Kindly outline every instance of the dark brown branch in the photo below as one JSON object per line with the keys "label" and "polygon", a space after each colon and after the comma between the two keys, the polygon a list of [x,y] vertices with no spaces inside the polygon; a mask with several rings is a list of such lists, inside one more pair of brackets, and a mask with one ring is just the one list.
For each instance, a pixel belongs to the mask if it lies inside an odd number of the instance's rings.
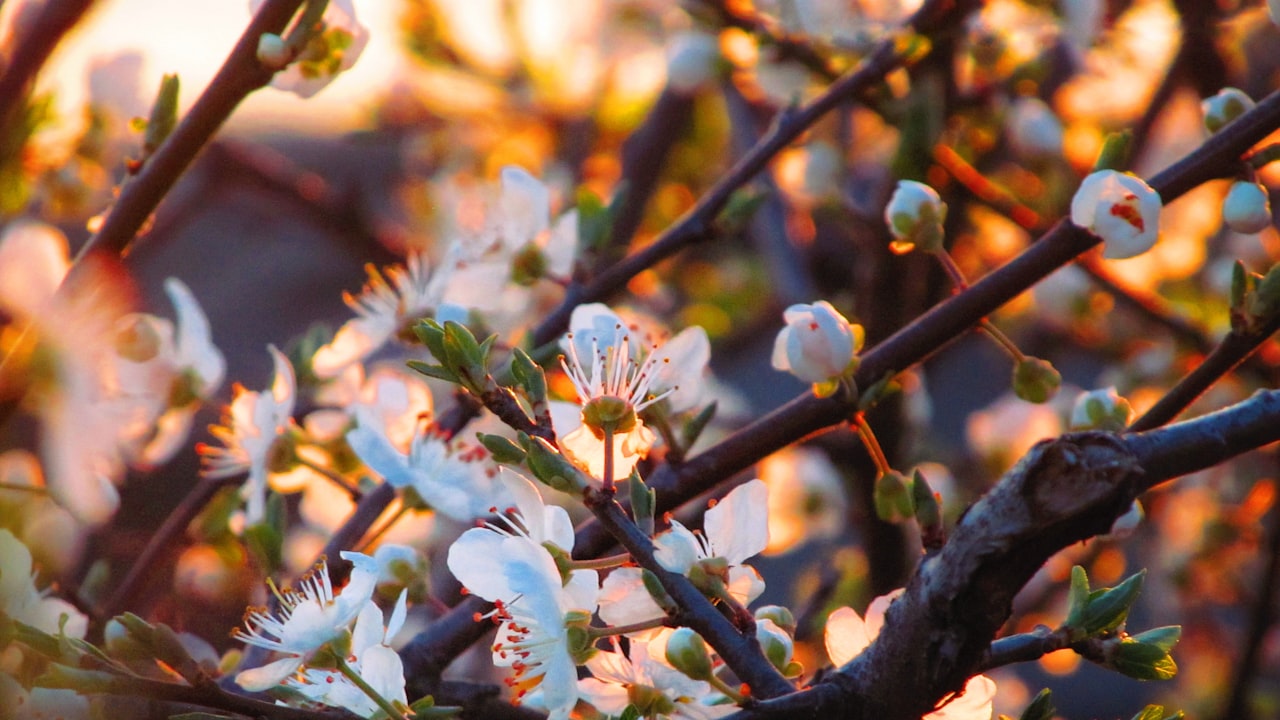
{"label": "dark brown branch", "polygon": [[[949,298],[865,353],[855,381],[863,389],[930,356],[1004,304],[1100,240],[1063,220],[1019,257],[974,283],[968,290]],[[646,481],[657,491],[659,512],[675,508],[773,452],[847,417],[855,408],[837,398],[818,398],[806,392],[679,466],[662,465]],[[1218,176],[1234,165],[1238,157],[1280,125],[1280,92],[1268,96],[1254,109],[1151,181],[1166,202],[1170,202],[1200,183]],[[407,674],[428,673],[444,668],[452,657],[480,637],[485,629],[470,618],[486,606],[469,598],[415,640],[402,652]],[[606,552],[614,540],[597,522],[579,528],[574,550],[577,557],[592,557]]]}
{"label": "dark brown branch", "polygon": [[678,621],[699,633],[717,652],[727,665],[750,689],[751,696],[757,698],[779,697],[794,692],[794,687],[766,659],[753,632],[739,630],[711,604],[709,600],[683,575],[666,570],[655,558],[653,541],[639,528],[612,498],[597,491],[589,491],[585,503],[598,520],[629,553],[638,564],[656,575],[666,591],[681,609]]}
{"label": "dark brown branch", "polygon": [[1230,331],[1216,348],[1190,373],[1181,379],[1145,413],[1130,425],[1129,432],[1140,432],[1158,427],[1173,420],[1211,386],[1246,360],[1280,328],[1280,315],[1256,331]]}
{"label": "dark brown branch", "polygon": [[869,648],[819,686],[734,714],[736,720],[791,717],[877,718],[885,720],[916,718],[932,710],[938,699],[961,688],[967,679],[991,662],[992,639],[1009,616],[1013,597],[1049,557],[1063,548],[1106,531],[1140,493],[1171,478],[1211,466],[1280,439],[1280,391],[1270,391],[1211,415],[1145,433],[1121,436],[1099,433],[1072,434],[1039,444],[963,517],[940,554],[922,563],[902,596],[890,606],[880,637]]}
{"label": "dark brown branch", "polygon": [[81,251],[82,256],[90,252],[103,252],[122,255],[158,205],[192,161],[246,96],[270,82],[275,73],[257,60],[257,49],[260,37],[265,33],[281,34],[305,0],[267,0],[254,17],[207,88],[170,135],[146,161],[139,172],[122,187],[119,197],[105,219],[102,226]]}

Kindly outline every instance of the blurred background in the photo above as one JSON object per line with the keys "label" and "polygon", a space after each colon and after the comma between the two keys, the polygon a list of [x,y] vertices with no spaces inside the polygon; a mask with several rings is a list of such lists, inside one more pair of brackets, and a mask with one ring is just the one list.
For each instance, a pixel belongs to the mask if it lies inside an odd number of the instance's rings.
{"label": "blurred background", "polygon": [[[586,275],[651,240],[685,211],[766,129],[777,111],[814,96],[916,8],[913,1],[381,0],[355,3],[369,40],[356,64],[309,100],[268,87],[250,96],[167,199],[126,260],[142,309],[164,315],[163,279],[175,275],[188,284],[210,316],[214,341],[228,358],[228,380],[261,389],[272,370],[265,346],[312,347],[350,316],[341,293],[360,290],[366,263],[393,264],[410,248],[439,252],[461,213],[457,199],[494,181],[503,166],[521,165],[550,186],[558,210],[617,201],[614,228],[579,261]],[[1133,128],[1131,168],[1148,177],[1204,142],[1200,101],[1231,85],[1258,99],[1280,86],[1280,33],[1257,1],[993,0],[965,24],[939,36],[925,61],[889,76],[864,104],[847,103],[813,128],[754,182],[755,213],[724,234],[634,278],[624,301],[679,328],[698,323],[713,337],[713,371],[724,393],[717,432],[727,432],[805,390],[767,364],[782,307],[823,297],[866,326],[871,345],[950,293],[945,274],[927,256],[891,253],[881,212],[897,178],[927,181],[947,200],[949,251],[970,279],[1005,263],[1060,217],[1110,132]],[[1008,359],[981,337],[965,337],[901,380],[901,392],[877,408],[871,419],[896,468],[922,467],[954,518],[1036,440],[1062,433],[1076,391],[1114,385],[1141,411],[1198,362],[1228,327],[1227,292],[1235,261],[1263,273],[1280,255],[1277,232],[1235,233],[1221,222],[1225,180],[1207,184],[1166,207],[1157,249],[1125,262],[1087,256],[1002,310],[994,319],[1029,354],[1052,360],[1065,379],[1058,400],[1035,406],[1011,397]],[[1020,598],[1011,632],[1060,621],[1069,566],[1084,563],[1098,586],[1150,567],[1137,625],[1184,624],[1176,681],[1139,684],[1061,653],[999,675],[999,708],[1014,715],[1046,684],[1064,717],[1128,717],[1148,700],[1186,709],[1195,717],[1273,717],[1280,706],[1280,634],[1274,622],[1277,542],[1276,457],[1269,452],[1171,484],[1146,499],[1147,521],[1127,540],[1095,540],[1054,560]],[[250,18],[247,2],[103,0],[59,44],[29,98],[23,141],[0,152],[0,214],[53,221],[78,248],[141,146],[133,118],[146,117],[163,73],[179,74],[183,110],[200,94]],[[873,468],[854,437],[832,432],[758,470],[792,500],[775,558],[757,564],[771,584],[764,601],[790,604],[807,625],[801,659],[810,670],[823,664],[819,628],[830,606],[865,603],[902,583],[919,553],[910,530],[878,521],[870,508]],[[93,592],[93,580],[121,573],[198,475],[196,454],[188,448],[163,469],[132,473],[122,488],[123,508],[111,526],[79,536],[75,562],[58,570],[65,583]],[[189,538],[168,553],[140,605],[159,619],[220,641],[245,606],[245,583],[213,581],[234,572],[234,553]],[[1268,344],[1256,362],[1203,397],[1195,413],[1220,407],[1274,382],[1280,350]],[[12,35],[41,2],[0,2],[0,33]],[[1256,175],[1274,196],[1280,179],[1274,165]],[[193,441],[221,411],[203,410]]]}

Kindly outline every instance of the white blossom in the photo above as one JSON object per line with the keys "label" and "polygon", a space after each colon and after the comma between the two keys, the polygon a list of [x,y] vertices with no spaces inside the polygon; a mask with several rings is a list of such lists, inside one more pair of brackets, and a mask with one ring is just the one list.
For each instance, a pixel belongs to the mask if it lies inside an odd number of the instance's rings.
{"label": "white blossom", "polygon": [[298,582],[297,588],[284,590],[279,593],[280,609],[274,614],[264,607],[247,609],[244,620],[246,630],[236,629],[233,635],[243,642],[287,656],[263,666],[240,672],[236,677],[237,684],[248,691],[264,691],[278,685],[301,668],[312,655],[347,631],[371,599],[378,577],[378,564],[373,558],[356,552],[343,551],[341,557],[353,563],[349,581],[339,594],[335,594],[326,565],[322,562]]}
{"label": "white blossom", "polygon": [[742,564],[747,559],[761,552],[768,545],[768,488],[761,480],[755,479],[737,487],[704,514],[704,534],[695,534],[678,521],[672,520],[670,529],[654,539],[656,560],[667,570],[687,574],[700,562],[713,558],[722,558],[728,566],[724,580],[728,593],[744,606],[764,591],[764,582],[753,568]]}
{"label": "white blossom", "polygon": [[772,364],[775,369],[789,372],[805,382],[821,383],[844,374],[854,360],[855,353],[860,349],[864,335],[861,326],[852,324],[825,300],[812,304],[798,304],[788,307],[784,312],[785,326],[776,337],[772,357]]}
{"label": "white blossom", "polygon": [[1097,235],[1104,243],[1103,256],[1112,259],[1130,258],[1146,252],[1156,243],[1159,230],[1159,219],[1162,203],[1160,196],[1139,177],[1111,170],[1092,173],[1084,180],[1074,196],[1071,205],[1071,219],[1074,224]]}
{"label": "white blossom", "polygon": [[[354,0],[329,0],[321,19],[321,28],[290,62],[281,43],[267,35],[260,37],[257,49],[258,60],[269,68],[278,71],[272,80],[272,87],[295,94],[303,98],[309,98],[331,83],[337,75],[351,68],[363,51],[369,39],[368,29],[357,21]],[[256,13],[265,0],[250,0],[250,11]]]}
{"label": "white blossom", "polygon": [[896,252],[906,252],[918,246],[925,251],[941,250],[944,237],[943,223],[946,217],[947,207],[933,188],[923,183],[901,179],[884,210],[884,219],[895,241],[890,247]]}

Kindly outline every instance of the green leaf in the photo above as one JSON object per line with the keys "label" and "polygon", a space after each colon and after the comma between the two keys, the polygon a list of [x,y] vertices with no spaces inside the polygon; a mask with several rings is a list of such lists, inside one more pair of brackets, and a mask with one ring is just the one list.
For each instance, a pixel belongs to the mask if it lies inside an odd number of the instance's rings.
{"label": "green leaf", "polygon": [[479,441],[490,453],[496,462],[509,465],[519,465],[523,463],[526,457],[525,451],[510,439],[497,435],[482,433],[477,433],[476,436]]}
{"label": "green leaf", "polygon": [[444,366],[431,364],[415,360],[409,360],[407,363],[408,367],[424,375],[456,384],[462,384],[458,375]]}
{"label": "green leaf", "polygon": [[1145,631],[1131,636],[1131,639],[1159,647],[1169,653],[1180,639],[1182,630],[1180,626],[1163,626]]}
{"label": "green leaf", "polygon": [[641,720],[641,714],[638,708],[633,704],[629,704],[623,711],[620,716],[620,720]]}
{"label": "green leaf", "polygon": [[1088,605],[1090,593],[1088,577],[1085,570],[1082,566],[1076,565],[1071,569],[1071,579],[1068,598],[1069,598],[1068,613],[1065,625],[1071,628],[1081,628],[1084,614]]}
{"label": "green leaf", "polygon": [[1146,571],[1142,570],[1113,588],[1094,591],[1079,624],[1074,626],[1081,630],[1089,637],[1115,630],[1125,622],[1132,604],[1141,590]]}
{"label": "green leaf", "polygon": [[1133,139],[1133,132],[1127,129],[1119,132],[1110,133],[1106,138],[1102,149],[1092,171],[1112,170],[1123,171],[1127,164],[1129,154]]}
{"label": "green leaf", "polygon": [[694,445],[716,413],[718,408],[717,402],[713,402],[705,407],[692,419],[683,426],[681,433],[682,445],[687,450]]}
{"label": "green leaf", "polygon": [[444,330],[434,319],[425,319],[413,325],[413,332],[428,349],[437,360],[442,361],[444,357]]}
{"label": "green leaf", "polygon": [[1155,644],[1140,642],[1127,637],[1110,649],[1108,666],[1129,677],[1140,680],[1167,680],[1173,678],[1177,672],[1176,663],[1165,649]]}
{"label": "green leaf", "polygon": [[629,491],[632,515],[637,525],[648,534],[652,534],[656,507],[656,492],[645,485],[638,472],[634,468],[629,478]]}
{"label": "green leaf", "polygon": [[1056,711],[1052,701],[1052,695],[1050,689],[1044,688],[1037,695],[1020,716],[1020,720],[1052,720]]}
{"label": "green leaf", "polygon": [[547,388],[544,371],[525,351],[517,347],[513,349],[511,361],[511,375],[518,383],[531,403],[537,405],[547,400]]}
{"label": "green leaf", "polygon": [[180,84],[178,74],[167,74],[163,76],[158,94],[148,119],[144,139],[144,148],[147,155],[155,152],[176,126]]}

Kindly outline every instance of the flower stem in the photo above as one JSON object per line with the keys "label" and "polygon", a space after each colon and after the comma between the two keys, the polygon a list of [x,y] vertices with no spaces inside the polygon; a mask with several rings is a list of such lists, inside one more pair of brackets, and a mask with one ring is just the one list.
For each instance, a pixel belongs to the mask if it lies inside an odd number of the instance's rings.
{"label": "flower stem", "polygon": [[603,440],[604,448],[604,456],[602,486],[602,492],[609,496],[613,495],[615,491],[614,482],[614,467],[613,434],[612,428],[605,427],[604,432],[604,436]]}
{"label": "flower stem", "polygon": [[333,470],[300,455],[296,455],[296,461],[301,465],[325,477],[349,495],[353,501],[359,502],[363,493],[345,477]]}
{"label": "flower stem", "polygon": [[624,625],[604,627],[602,628],[594,627],[587,629],[590,637],[595,638],[608,637],[622,635],[629,633],[665,627],[668,621],[667,617],[663,616],[658,618]]}
{"label": "flower stem", "polygon": [[958,265],[951,256],[944,248],[932,253],[937,259],[950,278],[957,292],[966,290],[970,285]]}
{"label": "flower stem", "polygon": [[743,703],[745,699],[742,694],[730,686],[713,672],[707,679],[707,682],[714,688],[731,699],[735,704],[739,704]]}
{"label": "flower stem", "polygon": [[401,519],[409,512],[409,507],[401,503],[400,505],[387,521],[371,531],[367,536],[363,538],[356,549],[362,552],[366,550]]}
{"label": "flower stem", "polygon": [[[1023,362],[1026,357],[1012,340],[987,319],[982,319],[977,328],[994,340],[1016,362]],[[968,289],[969,285],[961,270],[950,254],[943,249],[933,253],[949,276],[955,286],[956,292],[960,292]]]}
{"label": "flower stem", "polygon": [[892,471],[892,467],[888,461],[873,431],[867,422],[863,413],[859,412],[855,415],[853,423],[858,435],[866,448],[877,470],[878,476],[887,474]]}
{"label": "flower stem", "polygon": [[569,560],[569,566],[573,569],[609,569],[621,566],[633,560],[630,555],[625,553],[600,558],[579,560]]}
{"label": "flower stem", "polygon": [[404,714],[370,685],[343,658],[338,658],[338,670],[371,699],[393,720],[407,720]]}

